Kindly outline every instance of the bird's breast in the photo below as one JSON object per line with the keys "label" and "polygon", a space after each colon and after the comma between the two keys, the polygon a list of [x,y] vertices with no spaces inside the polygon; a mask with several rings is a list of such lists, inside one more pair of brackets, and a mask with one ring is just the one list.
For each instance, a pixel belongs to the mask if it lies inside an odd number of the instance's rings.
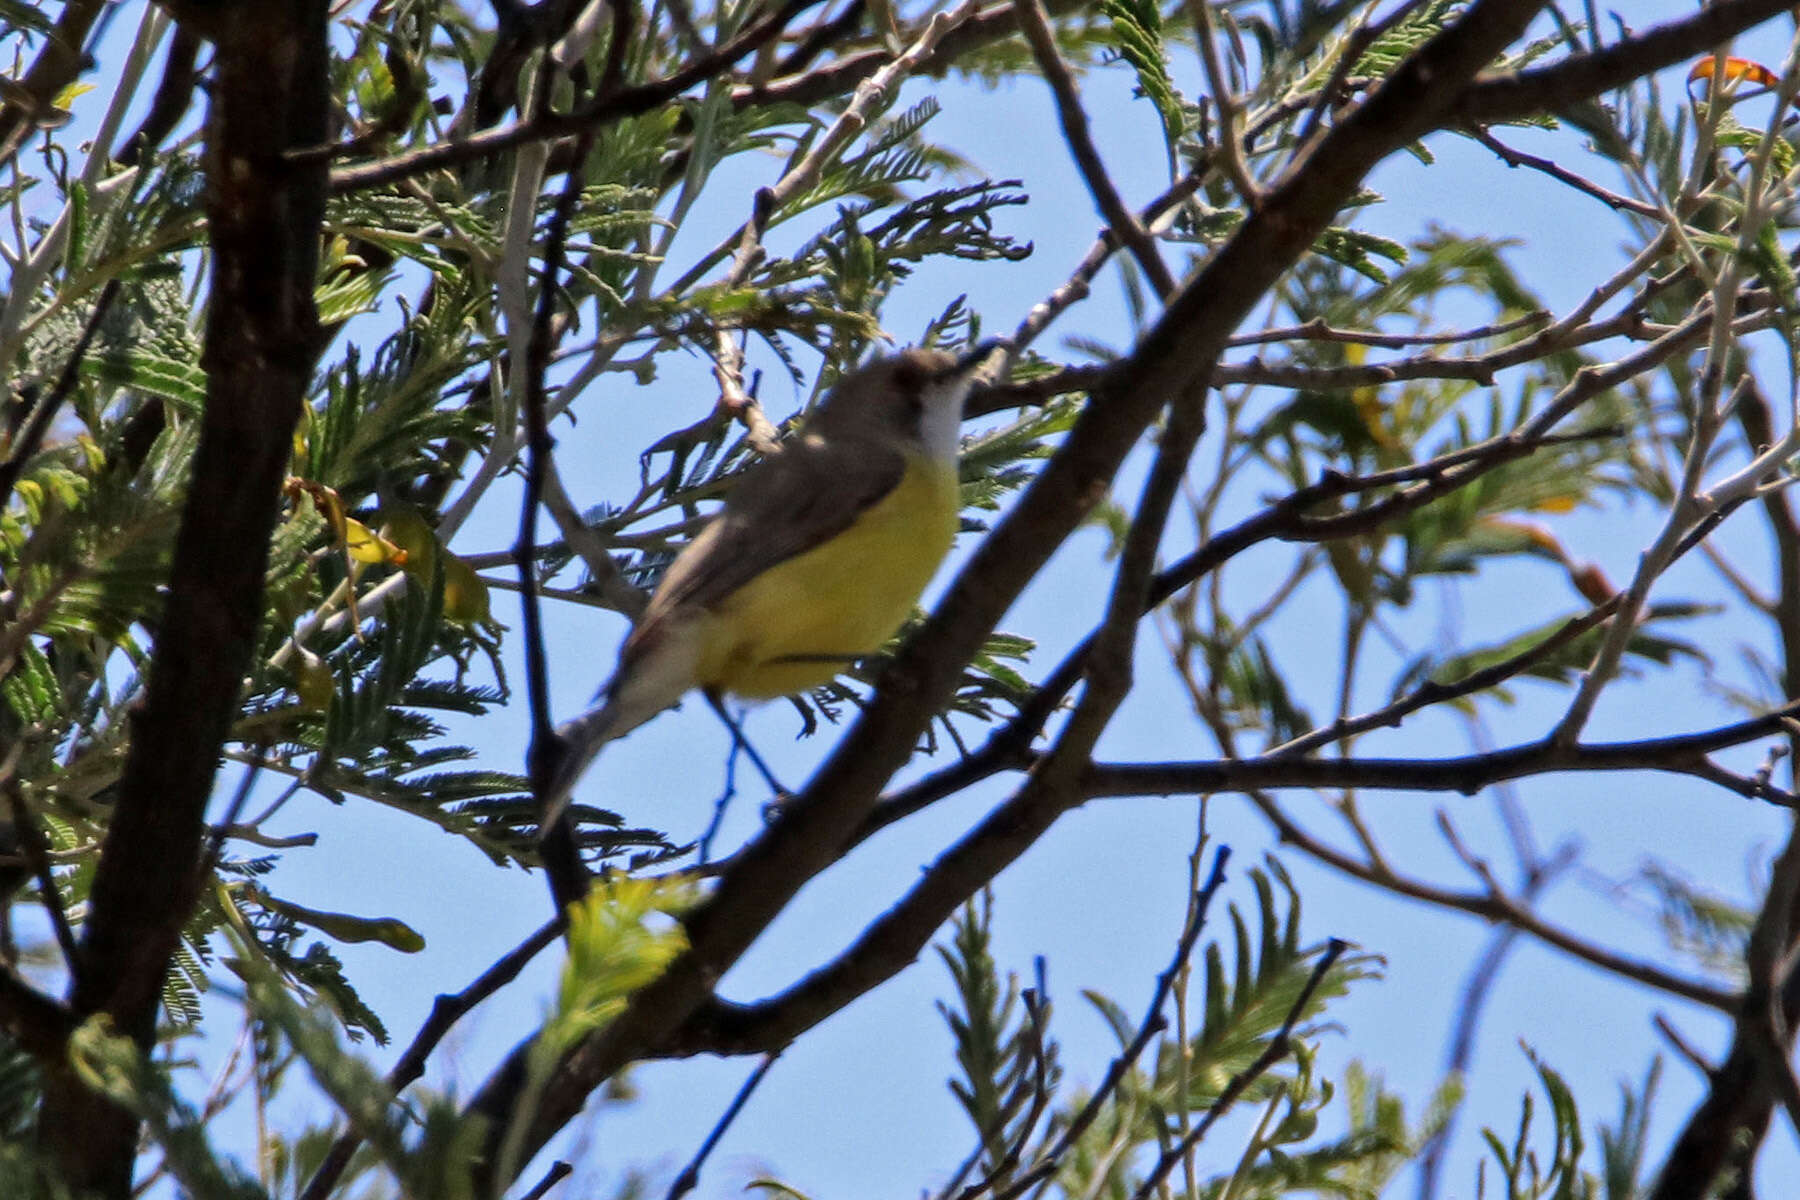
{"label": "bird's breast", "polygon": [[959,495],[955,466],[912,455],[898,484],[836,536],[763,572],[714,608],[699,665],[699,682],[752,699],[795,694],[826,683],[856,659],[876,651],[903,623],[951,547],[958,527]]}

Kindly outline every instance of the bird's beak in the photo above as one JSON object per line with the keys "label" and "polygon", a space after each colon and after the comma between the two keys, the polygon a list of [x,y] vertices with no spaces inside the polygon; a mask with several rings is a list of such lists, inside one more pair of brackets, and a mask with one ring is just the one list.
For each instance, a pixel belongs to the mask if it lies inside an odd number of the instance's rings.
{"label": "bird's beak", "polygon": [[992,353],[1007,346],[1006,338],[989,338],[975,344],[958,358],[953,372],[959,375],[971,372],[982,366]]}

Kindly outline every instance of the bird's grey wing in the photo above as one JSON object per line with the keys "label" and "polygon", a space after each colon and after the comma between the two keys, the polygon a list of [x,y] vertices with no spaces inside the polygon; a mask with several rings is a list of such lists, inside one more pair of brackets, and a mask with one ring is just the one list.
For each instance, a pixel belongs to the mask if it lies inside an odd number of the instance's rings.
{"label": "bird's grey wing", "polygon": [[619,668],[604,690],[605,704],[563,730],[571,745],[569,783],[605,741],[618,737],[677,702],[694,683],[694,639],[670,635],[677,625],[714,606],[769,568],[807,551],[848,528],[863,512],[889,494],[905,473],[905,457],[890,444],[800,439],[745,475],[731,490],[719,515],[696,536],[670,566],[622,649]]}
{"label": "bird's grey wing", "polygon": [[885,443],[837,440],[829,445],[803,438],[790,443],[780,455],[756,467],[732,489],[719,516],[696,537],[666,572],[638,628],[643,629],[678,607],[710,607],[776,564],[804,553],[849,528],[861,514],[891,492],[905,472],[902,452]]}

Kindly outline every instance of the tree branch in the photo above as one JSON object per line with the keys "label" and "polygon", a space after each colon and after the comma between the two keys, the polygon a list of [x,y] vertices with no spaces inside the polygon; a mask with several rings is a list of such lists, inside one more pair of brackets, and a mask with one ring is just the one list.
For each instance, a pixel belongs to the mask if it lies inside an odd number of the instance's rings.
{"label": "tree branch", "polygon": [[1498,782],[1563,771],[1599,772],[1645,770],[1699,776],[1745,796],[1795,808],[1800,798],[1765,781],[1735,776],[1722,782],[1706,762],[1707,754],[1770,736],[1786,736],[1788,722],[1800,715],[1800,700],[1764,716],[1693,734],[1622,742],[1561,745],[1548,739],[1483,753],[1434,759],[1361,757],[1336,759],[1276,757],[1140,764],[1094,764],[1086,778],[1090,797],[1239,792],[1286,787],[1455,791],[1469,796]]}
{"label": "tree branch", "polygon": [[1577,55],[1543,67],[1486,78],[1465,90],[1447,114],[1454,123],[1491,124],[1561,109],[1626,85],[1648,74],[1702,54],[1758,24],[1789,12],[1793,6],[1780,0],[1720,0],[1683,19],[1664,23],[1641,35],[1629,37],[1603,49]]}
{"label": "tree branch", "polygon": [[[227,7],[215,11],[217,53],[208,132],[208,203],[212,268],[205,347],[206,404],[146,693],[133,717],[130,749],[94,881],[70,1003],[78,1017],[103,1013],[141,1046],[150,1046],[167,965],[199,887],[205,807],[260,624],[265,563],[291,443],[321,341],[314,300],[326,182],[324,166],[293,163],[286,152],[325,139],[331,114],[326,0]],[[73,1190],[90,1189],[111,1200],[129,1195],[137,1120],[86,1088],[67,1065],[47,1074],[39,1135]]]}

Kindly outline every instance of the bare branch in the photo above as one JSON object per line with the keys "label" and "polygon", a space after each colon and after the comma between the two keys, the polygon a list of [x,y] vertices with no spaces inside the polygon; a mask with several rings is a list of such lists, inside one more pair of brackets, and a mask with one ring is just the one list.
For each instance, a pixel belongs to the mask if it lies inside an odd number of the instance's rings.
{"label": "bare branch", "polygon": [[1289,757],[1277,752],[1259,758],[1136,764],[1095,764],[1086,778],[1090,796],[1159,795],[1257,790],[1277,787],[1374,788],[1459,792],[1467,796],[1501,781],[1563,771],[1597,772],[1647,770],[1698,776],[1728,787],[1738,794],[1788,807],[1800,807],[1800,798],[1771,784],[1737,776],[1719,779],[1705,757],[1714,752],[1787,732],[1784,722],[1800,712],[1800,700],[1764,716],[1692,734],[1621,742],[1566,745],[1551,738],[1484,753],[1442,758],[1368,758],[1324,759]]}

